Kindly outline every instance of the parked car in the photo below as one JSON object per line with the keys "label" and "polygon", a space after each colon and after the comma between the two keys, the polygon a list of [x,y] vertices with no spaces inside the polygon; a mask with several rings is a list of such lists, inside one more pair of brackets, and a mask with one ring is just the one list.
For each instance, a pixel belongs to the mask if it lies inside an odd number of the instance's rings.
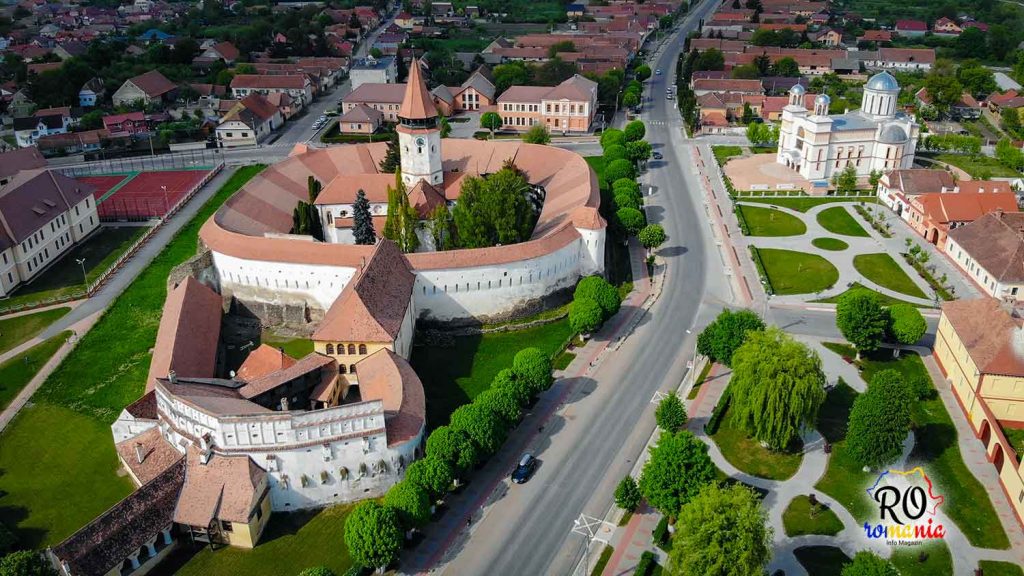
{"label": "parked car", "polygon": [[521,484],[526,483],[534,471],[538,461],[530,454],[526,452],[521,458],[516,468],[512,473],[511,478],[514,483]]}
{"label": "parked car", "polygon": [[663,159],[663,155],[659,152],[655,152],[652,154],[652,158],[656,160],[661,160]]}

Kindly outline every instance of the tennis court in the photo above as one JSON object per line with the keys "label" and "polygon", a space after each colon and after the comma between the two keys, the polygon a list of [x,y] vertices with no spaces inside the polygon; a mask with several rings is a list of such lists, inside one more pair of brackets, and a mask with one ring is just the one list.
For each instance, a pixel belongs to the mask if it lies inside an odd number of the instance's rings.
{"label": "tennis court", "polygon": [[140,220],[164,217],[167,213],[175,208],[185,198],[193,193],[207,181],[214,171],[208,168],[188,170],[143,171],[127,175],[82,176],[78,178],[97,187],[98,211],[101,220],[107,221]]}

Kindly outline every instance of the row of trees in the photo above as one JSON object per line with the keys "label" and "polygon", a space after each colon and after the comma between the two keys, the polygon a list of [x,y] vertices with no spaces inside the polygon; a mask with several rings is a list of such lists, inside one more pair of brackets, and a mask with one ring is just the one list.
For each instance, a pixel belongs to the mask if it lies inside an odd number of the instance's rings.
{"label": "row of trees", "polygon": [[307,180],[308,202],[300,200],[293,210],[293,224],[291,234],[309,235],[320,241],[324,241],[324,232],[320,218],[314,202],[322,189],[322,184],[314,176],[310,175]]}
{"label": "row of trees", "polygon": [[844,338],[856,348],[858,359],[862,353],[878,350],[887,339],[904,346],[912,345],[919,341],[927,329],[926,322],[918,309],[909,304],[897,304],[887,307],[882,306],[876,294],[867,290],[855,290],[843,294],[838,300],[836,310],[836,324]]}
{"label": "row of trees", "polygon": [[948,133],[946,134],[934,134],[926,136],[921,143],[922,148],[928,151],[943,152],[954,152],[964,154],[978,155],[981,151],[981,138],[974,136]]}
{"label": "row of trees", "polygon": [[1015,170],[1024,170],[1024,152],[1013,144],[1007,137],[999,140],[995,148],[995,156],[1000,163]]}
{"label": "row of trees", "polygon": [[409,465],[403,480],[391,487],[380,502],[373,500],[363,501],[355,507],[345,523],[344,540],[353,559],[359,565],[381,569],[397,560],[403,541],[403,533],[422,528],[430,519],[433,505],[449,491],[457,480],[498,451],[509,433],[520,421],[522,408],[528,405],[535,396],[548,389],[553,382],[551,358],[536,348],[525,348],[515,355],[512,366],[499,372],[489,389],[477,395],[472,402],[456,409],[451,415],[449,424],[435,429],[426,440],[426,456]]}

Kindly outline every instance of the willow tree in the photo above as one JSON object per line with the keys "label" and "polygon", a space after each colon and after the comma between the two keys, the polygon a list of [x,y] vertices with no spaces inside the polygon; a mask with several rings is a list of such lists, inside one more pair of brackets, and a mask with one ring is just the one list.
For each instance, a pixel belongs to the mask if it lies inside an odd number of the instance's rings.
{"label": "willow tree", "polygon": [[818,355],[803,344],[794,340],[775,326],[763,331],[747,332],[744,342],[732,356],[733,375],[729,387],[731,398],[729,411],[737,426],[753,438],[776,450],[785,449],[799,434],[803,425],[812,425],[825,398],[825,378]]}

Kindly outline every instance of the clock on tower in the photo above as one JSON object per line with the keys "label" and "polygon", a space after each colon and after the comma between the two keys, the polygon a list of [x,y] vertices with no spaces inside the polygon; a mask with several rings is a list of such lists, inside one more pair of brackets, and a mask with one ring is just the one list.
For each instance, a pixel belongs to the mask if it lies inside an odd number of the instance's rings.
{"label": "clock on tower", "polygon": [[399,124],[397,129],[401,154],[402,180],[410,189],[422,179],[433,185],[440,185],[443,180],[440,131],[437,122],[438,115],[431,96],[423,79],[418,62],[414,60],[411,67],[405,94],[398,114]]}

